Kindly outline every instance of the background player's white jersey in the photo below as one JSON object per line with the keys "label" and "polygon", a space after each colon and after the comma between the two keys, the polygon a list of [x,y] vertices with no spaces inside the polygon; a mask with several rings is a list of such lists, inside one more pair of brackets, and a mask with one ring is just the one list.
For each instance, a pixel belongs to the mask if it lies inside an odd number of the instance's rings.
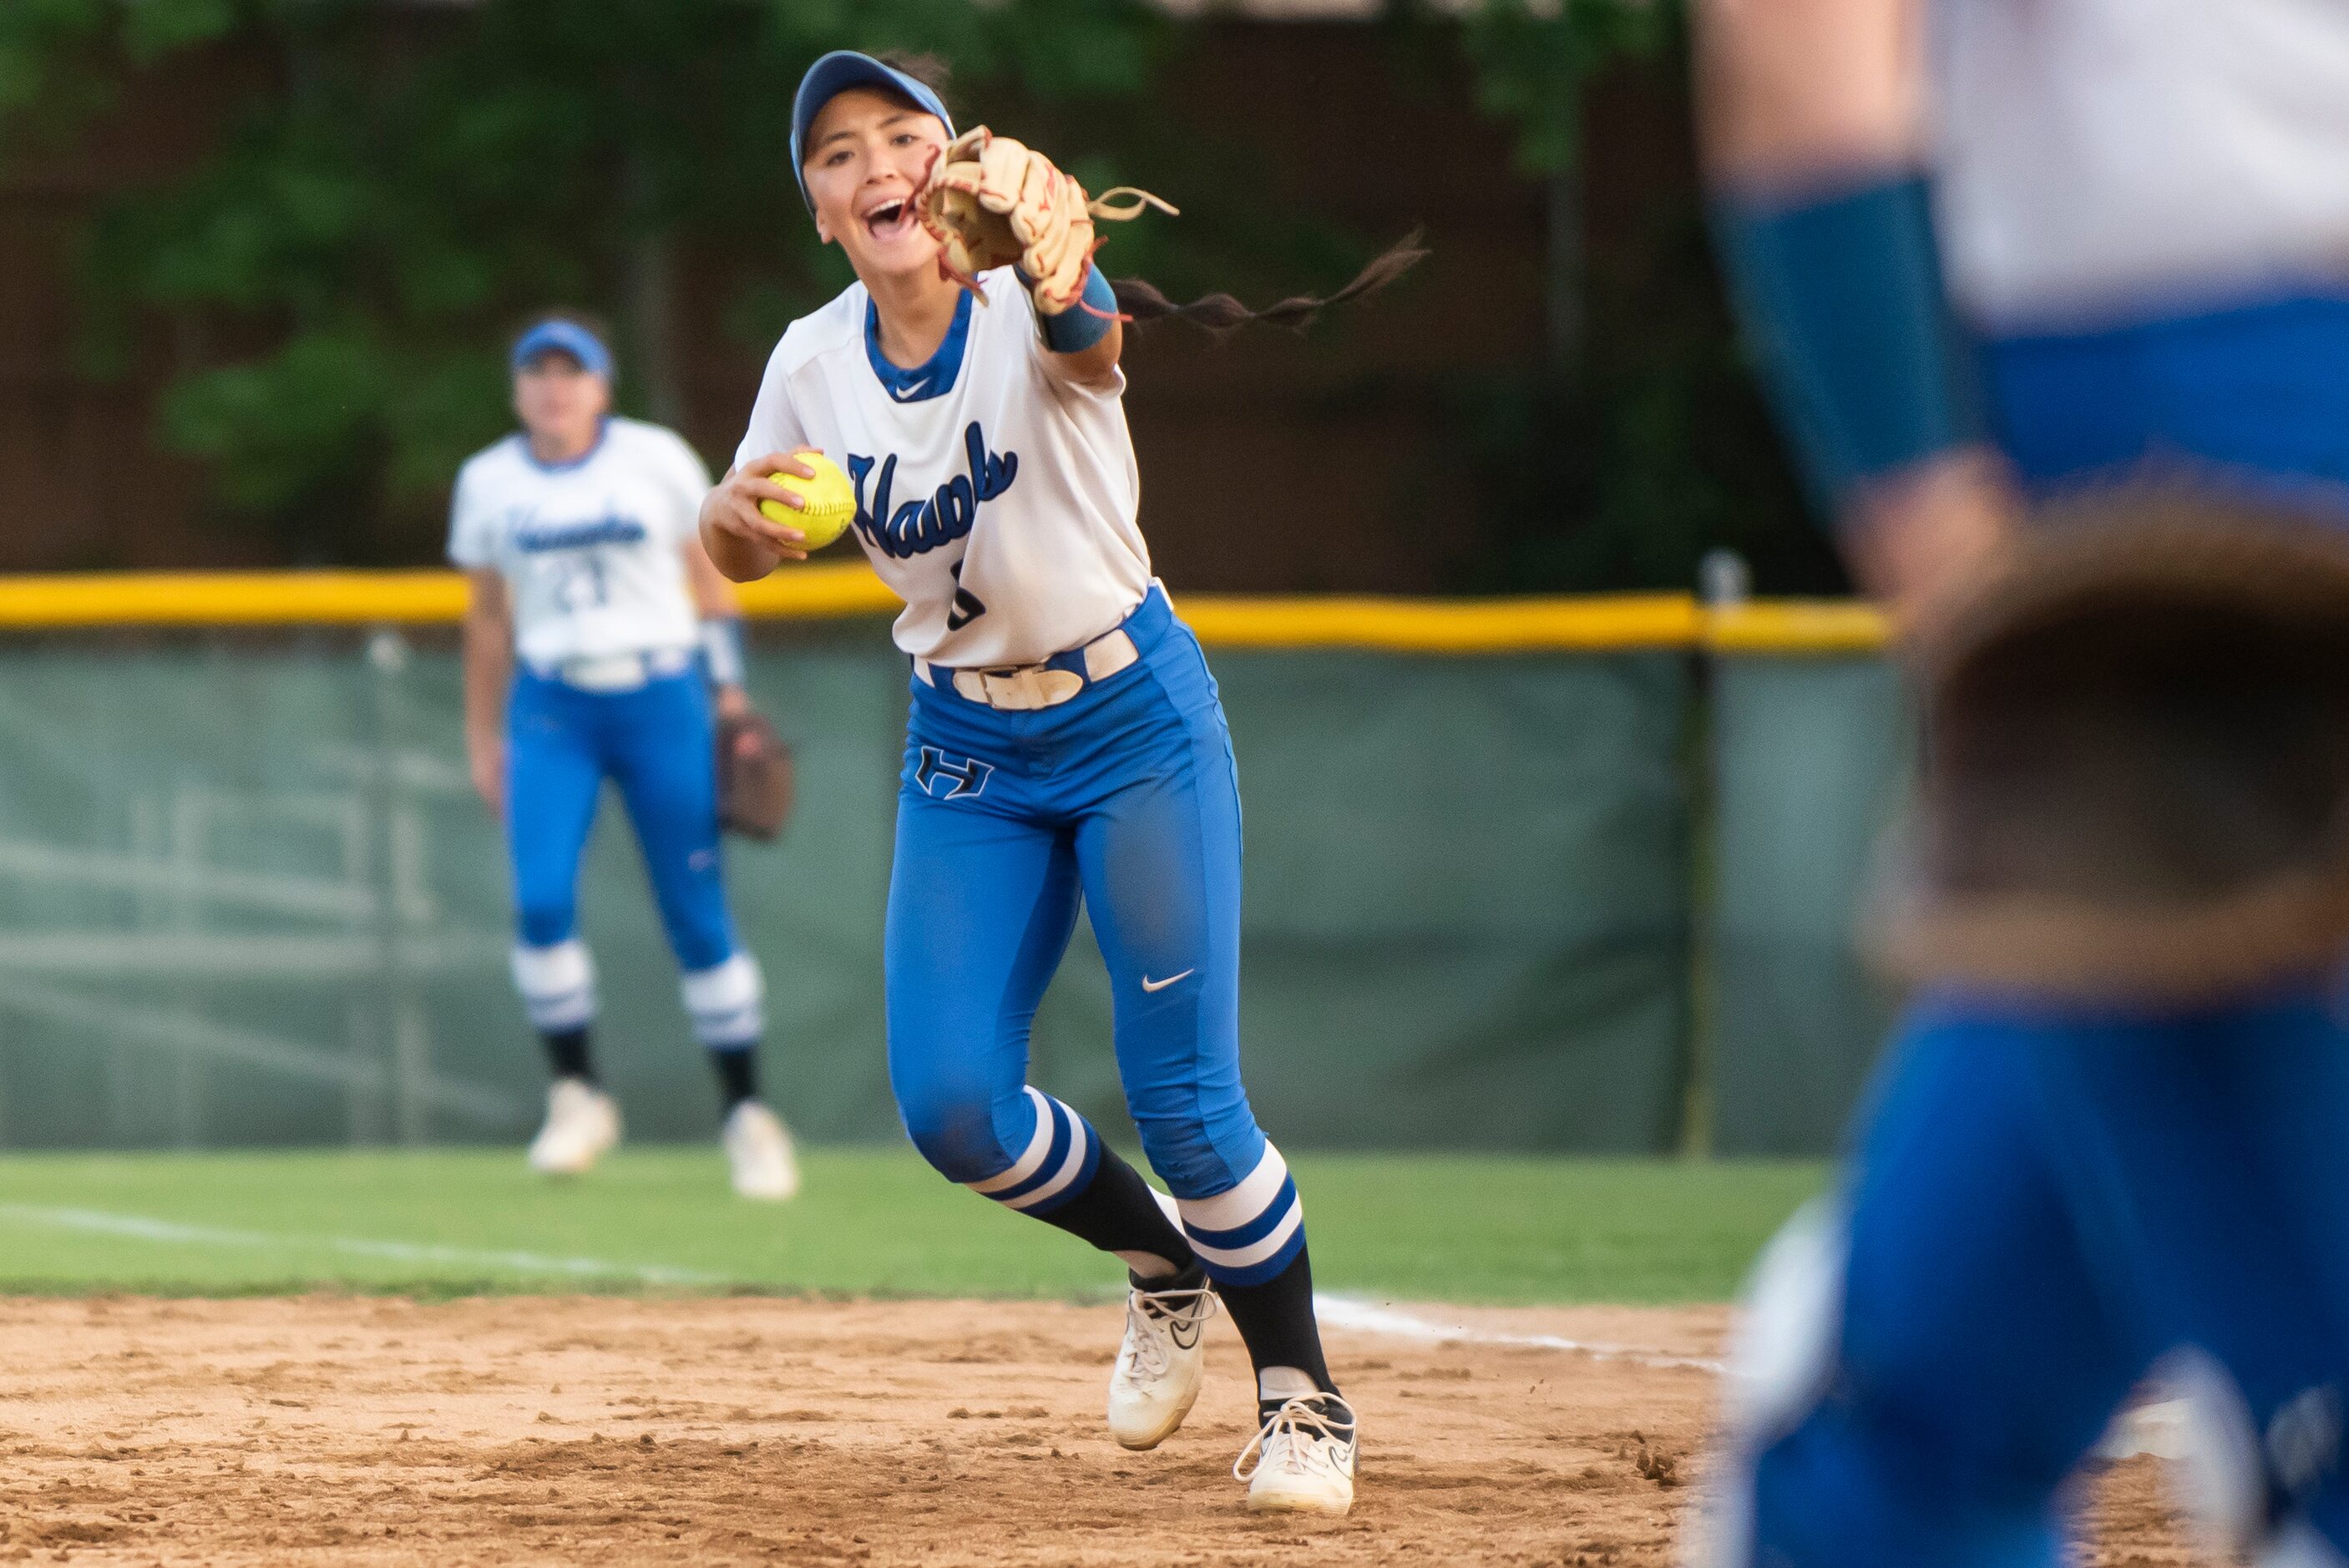
{"label": "background player's white jersey", "polygon": [[1151,581],[1147,551],[1136,523],[1140,480],[1122,404],[1123,375],[1097,389],[1071,386],[1050,372],[1030,298],[1008,267],[982,275],[986,304],[964,296],[957,321],[926,377],[890,367],[868,336],[869,295],[861,283],[790,327],[771,359],[737,464],[804,445],[821,449],[847,470],[858,494],[855,531],[882,579],[907,603],[894,633],[904,652],[959,669],[1031,664],[1102,635],[1143,601]]}
{"label": "background player's white jersey", "polygon": [[1971,316],[2002,332],[2044,325],[2097,325],[2227,304],[2264,293],[2349,284],[2349,0],[1937,0],[1934,8],[1937,191],[1952,293]]}
{"label": "background player's white jersey", "polygon": [[577,463],[550,469],[533,459],[525,438],[517,435],[476,455],[462,468],[456,489],[448,556],[461,567],[495,567],[511,586],[518,655],[527,664],[544,666],[576,658],[691,648],[699,630],[679,550],[697,531],[699,509],[710,483],[706,467],[682,438],[661,427],[614,417],[596,449]]}

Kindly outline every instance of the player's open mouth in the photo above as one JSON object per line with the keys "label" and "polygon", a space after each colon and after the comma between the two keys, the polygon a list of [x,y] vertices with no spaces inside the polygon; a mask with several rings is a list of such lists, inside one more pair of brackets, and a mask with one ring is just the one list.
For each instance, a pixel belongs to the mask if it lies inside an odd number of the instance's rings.
{"label": "player's open mouth", "polygon": [[885,242],[902,237],[910,232],[915,224],[914,212],[910,200],[899,200],[876,208],[864,215],[864,222],[871,235],[876,240]]}

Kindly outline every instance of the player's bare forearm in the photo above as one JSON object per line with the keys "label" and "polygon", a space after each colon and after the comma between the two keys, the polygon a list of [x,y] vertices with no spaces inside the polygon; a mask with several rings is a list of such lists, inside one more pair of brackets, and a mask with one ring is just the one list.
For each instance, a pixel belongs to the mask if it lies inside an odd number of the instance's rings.
{"label": "player's bare forearm", "polygon": [[1859,584],[1887,608],[1903,631],[1926,624],[1995,558],[2015,531],[2020,509],[2002,459],[1984,447],[1966,446],[1867,483],[1848,500],[1843,551]]}
{"label": "player's bare forearm", "polygon": [[[1950,357],[1943,283],[1928,258],[1936,247],[1925,170],[1923,15],[1919,0],[1697,0],[1697,64],[1702,150],[1732,292],[1771,382],[1789,441],[1813,481],[1834,499],[1836,531],[1857,579],[1905,623],[1922,615],[2007,536],[2017,508],[2002,467],[1958,388],[1966,377]],[[1852,321],[1866,321],[1870,356],[1845,352]]]}
{"label": "player's bare forearm", "polygon": [[469,573],[469,601],[464,624],[465,714],[468,736],[502,736],[512,671],[512,624],[509,594],[502,574],[493,570],[480,569]]}
{"label": "player's bare forearm", "polygon": [[705,621],[732,618],[740,615],[740,603],[730,581],[719,569],[698,536],[685,542],[682,550],[689,587],[698,616]]}
{"label": "player's bare forearm", "polygon": [[756,582],[773,572],[782,557],[779,552],[768,550],[740,537],[715,532],[704,522],[701,536],[705,549],[714,567],[723,577],[736,583]]}
{"label": "player's bare forearm", "polygon": [[689,539],[680,547],[689,591],[703,627],[702,633],[716,710],[721,718],[748,713],[750,706],[743,686],[742,652],[740,625],[740,607],[737,595],[697,537]]}
{"label": "player's bare forearm", "polygon": [[701,545],[717,572],[735,583],[757,581],[772,573],[782,560],[805,560],[804,534],[795,528],[773,521],[762,513],[761,502],[775,502],[794,511],[805,509],[804,498],[765,477],[781,472],[812,480],[814,473],[792,454],[771,454],[730,470],[704,500],[698,531]]}
{"label": "player's bare forearm", "polygon": [[502,807],[506,716],[513,671],[513,634],[511,602],[504,578],[493,569],[477,569],[468,572],[469,601],[463,625],[463,673],[465,734],[469,766],[475,786],[493,810]]}
{"label": "player's bare forearm", "polygon": [[1699,129],[1710,179],[1718,187],[1791,186],[1921,161],[1924,147],[1922,21],[1916,0],[1698,0]]}
{"label": "player's bare forearm", "polygon": [[1091,346],[1073,353],[1047,352],[1044,363],[1059,377],[1076,385],[1095,386],[1110,383],[1119,365],[1123,347],[1123,323],[1111,322],[1105,335]]}

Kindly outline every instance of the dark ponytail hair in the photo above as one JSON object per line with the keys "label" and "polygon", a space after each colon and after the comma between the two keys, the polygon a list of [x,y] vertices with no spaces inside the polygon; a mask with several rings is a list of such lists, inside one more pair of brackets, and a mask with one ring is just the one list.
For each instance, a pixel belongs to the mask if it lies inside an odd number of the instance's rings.
{"label": "dark ponytail hair", "polygon": [[[1112,280],[1119,313],[1135,323],[1164,319],[1184,319],[1217,335],[1258,323],[1301,332],[1310,326],[1323,310],[1379,292],[1391,284],[1429,253],[1420,243],[1423,231],[1416,230],[1372,260],[1348,284],[1327,297],[1292,296],[1259,311],[1251,310],[1230,294],[1216,292],[1178,305],[1150,282],[1136,277]],[[931,88],[953,110],[948,93],[952,74],[950,63],[936,54],[891,49],[874,57]]]}
{"label": "dark ponytail hair", "polygon": [[1220,335],[1258,322],[1302,333],[1327,309],[1384,290],[1430,253],[1420,243],[1423,232],[1416,230],[1371,261],[1350,282],[1327,296],[1293,296],[1259,310],[1252,310],[1228,293],[1214,293],[1179,305],[1146,280],[1135,278],[1112,280],[1119,311],[1136,323],[1163,319],[1182,319]]}

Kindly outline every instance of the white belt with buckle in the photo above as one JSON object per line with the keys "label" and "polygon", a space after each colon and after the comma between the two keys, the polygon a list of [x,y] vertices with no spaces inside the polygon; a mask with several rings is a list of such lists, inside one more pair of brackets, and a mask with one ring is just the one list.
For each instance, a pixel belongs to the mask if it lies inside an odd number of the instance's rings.
{"label": "white belt with buckle", "polygon": [[987,669],[947,669],[917,657],[914,662],[916,674],[925,684],[936,686],[938,675],[949,676],[954,690],[968,700],[1001,710],[1030,711],[1055,707],[1074,697],[1089,683],[1106,679],[1136,663],[1140,654],[1130,634],[1120,627],[1083,646],[1084,673],[1053,667],[1048,664]]}
{"label": "white belt with buckle", "polygon": [[640,689],[654,680],[681,674],[691,666],[694,654],[689,649],[662,649],[647,652],[571,658],[545,665],[533,664],[533,673],[583,691],[598,694],[613,694]]}

